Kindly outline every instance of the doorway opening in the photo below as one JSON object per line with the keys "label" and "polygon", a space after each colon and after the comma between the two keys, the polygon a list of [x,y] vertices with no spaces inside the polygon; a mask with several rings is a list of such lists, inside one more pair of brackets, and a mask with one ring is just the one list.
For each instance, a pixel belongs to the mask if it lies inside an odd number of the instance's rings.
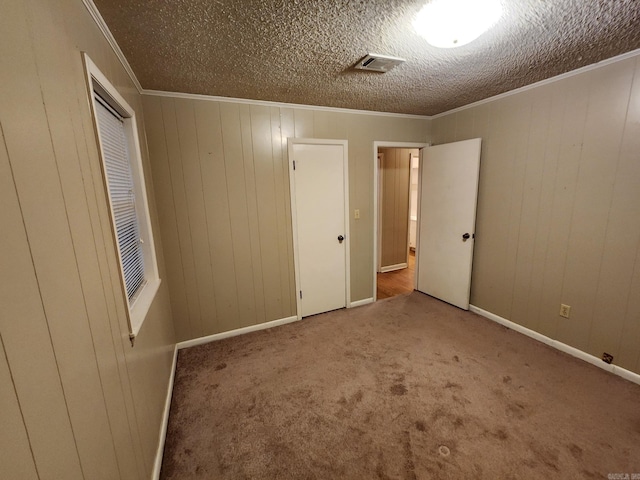
{"label": "doorway opening", "polygon": [[416,272],[417,246],[418,192],[420,160],[420,151],[429,144],[398,142],[374,142],[375,161],[374,168],[374,300],[388,298],[413,291],[416,287]]}
{"label": "doorway opening", "polygon": [[[378,266],[385,263],[378,261],[378,236],[380,232],[379,212],[384,207],[378,197],[380,170],[378,152],[380,147],[420,148],[418,171],[415,273],[413,288],[465,310],[469,309],[471,278],[475,240],[475,225],[482,138],[476,138],[431,147],[420,144],[380,144],[374,141],[374,258],[374,281],[373,298],[377,300],[377,286]],[[405,267],[396,263],[398,269]]]}

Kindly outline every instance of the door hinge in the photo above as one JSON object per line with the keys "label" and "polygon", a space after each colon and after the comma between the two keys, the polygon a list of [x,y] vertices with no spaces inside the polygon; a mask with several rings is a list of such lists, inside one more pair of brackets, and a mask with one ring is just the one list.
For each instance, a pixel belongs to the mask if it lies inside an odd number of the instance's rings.
{"label": "door hinge", "polygon": [[293,164],[293,169],[296,170],[296,163],[294,159]]}
{"label": "door hinge", "polygon": [[299,293],[300,299],[304,298],[303,297],[302,291],[301,289]]}

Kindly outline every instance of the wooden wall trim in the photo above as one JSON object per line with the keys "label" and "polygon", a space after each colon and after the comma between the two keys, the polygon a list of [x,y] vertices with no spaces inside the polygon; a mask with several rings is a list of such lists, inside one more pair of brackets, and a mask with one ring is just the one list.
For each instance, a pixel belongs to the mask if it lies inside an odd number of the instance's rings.
{"label": "wooden wall trim", "polygon": [[640,48],[590,65],[589,65],[528,85],[490,97],[450,110],[428,117],[434,120],[455,113],[469,109],[507,97],[525,92],[529,90],[541,87],[594,70],[604,67],[611,64],[623,61],[636,56],[640,56]]}
{"label": "wooden wall trim", "polygon": [[429,116],[397,113],[362,110],[334,107],[312,105],[284,103],[280,102],[239,98],[187,93],[163,91],[144,89],[140,92],[144,95],[209,101],[242,104],[257,105],[282,108],[292,108],[306,110],[320,111],[338,113],[344,113],[385,117],[419,119],[428,120],[433,118]]}
{"label": "wooden wall trim", "polygon": [[139,93],[141,94],[143,91],[142,87],[128,61],[116,41],[96,6],[92,0],[82,0],[85,6],[98,27],[111,47]]}

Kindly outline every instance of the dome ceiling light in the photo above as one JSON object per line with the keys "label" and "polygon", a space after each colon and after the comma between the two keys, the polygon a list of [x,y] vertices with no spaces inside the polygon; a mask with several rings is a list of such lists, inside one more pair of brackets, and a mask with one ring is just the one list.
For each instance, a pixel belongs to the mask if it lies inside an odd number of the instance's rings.
{"label": "dome ceiling light", "polygon": [[502,8],[500,0],[433,0],[424,6],[415,18],[413,25],[415,31],[433,46],[440,48],[452,48],[462,46],[471,42],[476,39],[496,24],[502,14]]}

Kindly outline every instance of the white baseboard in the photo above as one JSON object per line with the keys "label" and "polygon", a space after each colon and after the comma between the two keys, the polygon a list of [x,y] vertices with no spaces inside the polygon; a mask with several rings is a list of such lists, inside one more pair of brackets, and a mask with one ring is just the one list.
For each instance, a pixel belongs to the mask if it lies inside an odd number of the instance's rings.
{"label": "white baseboard", "polygon": [[350,303],[349,308],[352,308],[361,306],[369,304],[374,302],[374,300],[371,296],[370,298],[362,299],[363,300],[354,301]]}
{"label": "white baseboard", "polygon": [[298,316],[292,316],[284,318],[250,326],[232,330],[198,338],[177,343],[175,348],[180,349],[191,347],[208,343],[252,332],[275,327],[277,326],[294,322],[298,320]]}
{"label": "white baseboard", "polygon": [[293,316],[260,324],[211,335],[177,343],[174,348],[172,366],[167,391],[159,436],[158,448],[156,454],[152,476],[152,480],[159,480],[167,431],[175,375],[177,360],[177,354],[178,350],[215,341],[256,331],[274,327],[299,320],[297,316]]}
{"label": "white baseboard", "polygon": [[408,268],[408,264],[406,263],[401,263],[399,264],[392,265],[386,266],[384,266],[380,268],[380,273],[385,273],[397,270]]}
{"label": "white baseboard", "polygon": [[[160,473],[167,430],[177,359],[177,350],[212,342],[239,335],[270,328],[297,321],[297,315],[260,324],[211,335],[177,343],[174,349],[172,365],[165,402],[157,452],[155,460],[152,479],[158,480]],[[636,384],[640,384],[640,375],[615,365],[606,363],[594,356],[546,336],[492,313],[470,304],[469,310],[488,319],[543,343],[621,377]],[[373,298],[368,298],[350,303],[351,308],[373,303]]]}
{"label": "white baseboard", "polygon": [[470,304],[469,310],[488,319],[543,343],[579,359],[640,385],[640,375],[613,364],[607,364],[600,359],[592,355],[546,336],[492,313]]}
{"label": "white baseboard", "polygon": [[159,480],[167,431],[174,382],[177,358],[177,347],[174,347],[172,365],[167,390],[160,431],[159,436],[158,448],[156,454],[152,476],[152,480]]}

